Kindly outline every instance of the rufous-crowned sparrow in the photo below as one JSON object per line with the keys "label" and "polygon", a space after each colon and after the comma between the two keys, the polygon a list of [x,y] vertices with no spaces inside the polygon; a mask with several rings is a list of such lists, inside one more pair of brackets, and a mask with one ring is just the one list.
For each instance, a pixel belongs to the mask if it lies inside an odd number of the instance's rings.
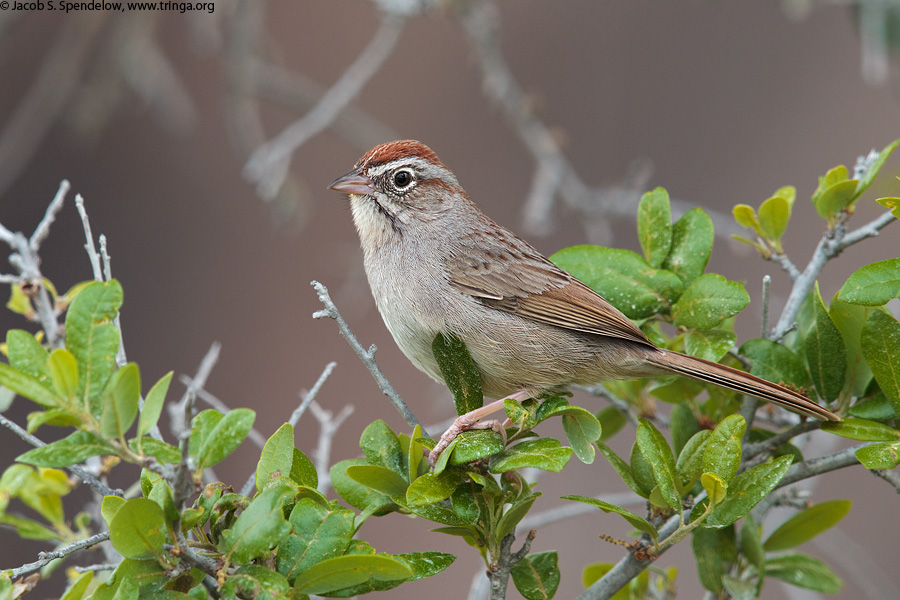
{"label": "rufous-crowned sparrow", "polygon": [[439,333],[452,333],[464,342],[481,374],[484,394],[498,400],[459,418],[438,444],[438,453],[462,430],[479,426],[478,419],[503,408],[502,398],[524,399],[573,384],[593,384],[607,380],[656,376],[675,373],[747,394],[823,420],[840,420],[837,416],[797,392],[730,367],[656,347],[635,324],[588,286],[560,269],[521,239],[486,216],[470,199],[453,174],[426,145],[407,140],[378,145],[363,156],[352,171],[334,181],[329,188],[350,194],[352,216],[361,241],[367,278],[378,309],[401,351],[421,370],[439,382],[443,379],[432,351],[432,342]]}

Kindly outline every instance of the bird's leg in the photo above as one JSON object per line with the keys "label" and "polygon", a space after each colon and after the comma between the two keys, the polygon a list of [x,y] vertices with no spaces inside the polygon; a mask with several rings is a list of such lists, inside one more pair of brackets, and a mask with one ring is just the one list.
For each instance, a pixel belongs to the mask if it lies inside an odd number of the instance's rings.
{"label": "bird's leg", "polygon": [[512,399],[521,402],[532,395],[523,390],[501,399],[493,401],[477,409],[468,412],[456,418],[449,428],[445,431],[436,445],[428,455],[429,464],[433,467],[440,455],[459,434],[465,431],[480,429],[492,429],[503,436],[504,428],[498,420],[491,420],[480,422],[482,418],[504,409],[505,400]]}

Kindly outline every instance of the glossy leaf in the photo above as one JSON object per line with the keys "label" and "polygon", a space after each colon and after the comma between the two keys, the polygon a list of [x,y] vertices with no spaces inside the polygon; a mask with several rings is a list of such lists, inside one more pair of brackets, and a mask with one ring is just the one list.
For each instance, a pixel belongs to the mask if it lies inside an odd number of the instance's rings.
{"label": "glossy leaf", "polygon": [[93,578],[94,572],[92,571],[88,571],[83,573],[70,585],[60,599],[61,600],[82,600],[85,593]]}
{"label": "glossy leaf", "polygon": [[121,507],[125,504],[126,500],[118,496],[104,496],[101,505],[101,515],[107,524],[108,529],[113,519]]}
{"label": "glossy leaf", "polygon": [[798,513],[780,525],[768,538],[764,543],[764,547],[767,552],[771,552],[789,549],[797,546],[809,540],[832,527],[844,518],[851,508],[852,502],[848,500],[831,500],[814,505]]}
{"label": "glossy leaf", "polygon": [[482,407],[484,398],[482,390],[481,374],[471,357],[463,341],[454,335],[446,335],[442,333],[436,336],[432,343],[432,350],[444,381],[453,395],[458,416]]}
{"label": "glossy leaf", "polygon": [[51,381],[56,392],[59,397],[71,402],[75,400],[78,392],[78,385],[79,377],[78,366],[74,356],[68,351],[64,349],[56,349],[50,356],[47,366],[47,370]]}
{"label": "glossy leaf", "polygon": [[521,595],[528,600],[548,600],[554,597],[560,582],[560,572],[558,566],[558,555],[554,550],[540,553],[528,555],[514,565],[510,572],[515,586]]}
{"label": "glossy leaf", "polygon": [[392,470],[384,467],[367,464],[355,466],[349,466],[346,470],[347,476],[359,483],[388,496],[404,496],[409,485],[403,477]]}
{"label": "glossy leaf", "polygon": [[446,471],[438,475],[431,473],[427,473],[416,479],[409,487],[406,491],[406,501],[411,506],[420,506],[444,500],[450,496],[456,488],[459,482],[459,475]]}
{"label": "glossy leaf", "polygon": [[835,401],[843,388],[847,362],[846,349],[841,335],[830,316],[819,291],[818,282],[816,282],[812,299],[815,317],[812,324],[805,334],[805,351],[810,374],[814,385],[820,396],[828,401]]}
{"label": "glossy leaf", "polygon": [[640,255],[628,250],[607,248],[599,246],[581,245],[564,249],[549,257],[553,262],[582,281],[596,291],[631,319],[648,318],[666,307],[680,295],[683,288],[682,279],[670,271],[653,269]]}
{"label": "glossy leaf", "polygon": [[521,442],[491,457],[490,462],[490,472],[495,473],[502,473],[510,470],[531,467],[553,472],[559,472],[566,466],[573,452],[571,448],[562,447],[559,441],[552,438],[541,438]]}
{"label": "glossy leaf", "polygon": [[780,241],[786,230],[791,214],[792,207],[796,196],[796,189],[792,186],[785,186],[776,191],[774,195],[762,203],[759,210],[759,224],[765,236],[772,240],[780,250]]}
{"label": "glossy leaf", "polygon": [[793,461],[793,456],[782,456],[770,462],[755,466],[739,474],[730,482],[726,498],[716,506],[711,515],[704,522],[702,526],[712,528],[720,528],[730,525],[746,514],[767,495],[771,492],[786,473]]}
{"label": "glossy leaf", "polygon": [[717,474],[709,472],[705,472],[701,474],[700,481],[702,486],[706,492],[709,499],[713,504],[717,504],[726,498],[727,494],[728,482],[724,480]]}
{"label": "glossy leaf", "polygon": [[0,363],[0,384],[20,395],[31,400],[45,408],[52,408],[59,405],[59,401],[55,393],[40,383],[40,381],[34,377],[19,371],[9,365],[4,363]]}
{"label": "glossy leaf", "polygon": [[9,366],[36,379],[48,389],[51,384],[47,367],[49,362],[50,354],[36,338],[28,331],[12,329],[7,332],[6,337]]}
{"label": "glossy leaf", "polygon": [[715,362],[719,361],[735,344],[737,337],[735,333],[720,329],[701,330],[697,329],[688,329],[685,333],[685,350],[687,354]]}
{"label": "glossy leaf", "polygon": [[636,529],[651,536],[655,541],[658,536],[658,532],[655,526],[645,519],[623,508],[599,499],[595,498],[578,495],[566,495],[561,497],[562,499],[579,502],[594,506],[607,513],[614,513],[620,515],[631,525]]}
{"label": "glossy leaf", "polygon": [[620,410],[614,406],[608,406],[600,411],[596,416],[601,426],[601,435],[598,441],[604,442],[613,437],[627,422],[626,418]]}
{"label": "glossy leaf", "polygon": [[372,580],[381,581],[405,581],[414,576],[412,569],[403,562],[388,556],[378,555],[361,555],[356,554],[337,557],[319,562],[303,572],[295,579],[294,588],[301,593],[323,595],[347,588],[364,584]]}
{"label": "glossy leaf", "polygon": [[669,253],[672,243],[672,229],[669,196],[665,189],[657,188],[642,195],[637,211],[637,228],[639,240],[645,259],[651,267],[658,268]]}
{"label": "glossy leaf", "polygon": [[892,469],[896,467],[900,464],[900,443],[888,443],[874,444],[862,447],[855,451],[856,458],[868,469]]}
{"label": "glossy leaf", "polygon": [[580,407],[571,406],[562,416],[562,423],[564,432],[576,455],[584,464],[592,464],[595,456],[594,444],[601,436],[602,428],[596,417],[588,411]]}
{"label": "glossy leaf", "polygon": [[294,458],[294,429],[290,423],[284,423],[267,441],[263,448],[256,468],[255,477],[256,490],[261,491],[267,485],[273,476],[289,476]]}
{"label": "glossy leaf", "polygon": [[733,207],[732,211],[734,219],[741,227],[752,228],[759,235],[764,235],[761,228],[754,208],[746,204],[738,204]]}
{"label": "glossy leaf", "polygon": [[292,450],[293,459],[290,469],[290,479],[297,483],[314,489],[318,487],[318,475],[314,465],[310,459],[300,450],[295,447]]}
{"label": "glossy leaf", "polygon": [[842,581],[827,565],[818,559],[804,554],[796,553],[772,557],[767,560],[765,571],[767,577],[773,577],[799,587],[824,593],[835,594],[839,592],[842,586]]}
{"label": "glossy leaf", "polygon": [[663,497],[670,508],[677,511],[681,511],[681,496],[675,481],[675,459],[666,441],[660,432],[648,421],[641,418],[637,431],[637,440],[641,453],[650,465],[653,471],[653,475]]}
{"label": "glossy leaf", "polygon": [[137,416],[141,389],[141,380],[138,366],[134,363],[128,363],[112,375],[102,396],[101,433],[105,439],[123,439]]}
{"label": "glossy leaf", "polygon": [[337,463],[330,468],[330,477],[335,491],[350,505],[360,510],[385,508],[393,505],[390,497],[355,481],[347,475],[347,468],[354,466],[364,466],[368,464],[365,459],[349,459]]}
{"label": "glossy leaf", "polygon": [[746,430],[746,423],[741,415],[734,414],[727,417],[717,426],[708,440],[702,463],[702,472],[707,473],[713,473],[723,480],[726,485],[730,483],[737,473],[740,466],[742,456],[741,441]]}
{"label": "glossy leaf", "polygon": [[498,539],[503,539],[507,535],[513,533],[518,524],[526,515],[537,498],[541,496],[541,492],[537,492],[518,499],[508,508],[497,523],[496,534]]}
{"label": "glossy leaf", "polygon": [[894,258],[873,263],[860,268],[850,276],[839,291],[838,296],[842,301],[869,306],[880,306],[895,298],[900,297],[900,258]]}
{"label": "glossy leaf", "polygon": [[217,423],[199,449],[197,458],[201,469],[216,465],[233,452],[247,436],[252,428],[255,420],[255,412],[249,409],[239,408],[229,412]]}
{"label": "glossy leaf", "polygon": [[41,447],[35,448],[19,456],[16,460],[23,463],[44,467],[64,467],[81,462],[90,457],[102,455],[116,455],[116,450],[98,437],[85,431],[77,431],[67,437]]}
{"label": "glossy leaf", "polygon": [[235,600],[239,598],[253,598],[257,600],[277,600],[289,598],[291,587],[286,578],[281,574],[263,566],[250,564],[241,567],[227,578],[221,589],[221,598],[228,600]]}
{"label": "glossy leaf", "polygon": [[338,506],[326,507],[307,497],[299,500],[292,510],[289,520],[293,532],[280,543],[276,556],[276,569],[292,583],[297,576],[310,567],[322,561],[344,554],[355,532],[353,511]]}
{"label": "glossy leaf", "polygon": [[692,436],[685,444],[683,448],[679,453],[676,463],[676,473],[684,484],[689,485],[693,485],[700,477],[703,472],[703,463],[706,450],[707,444],[712,433],[710,430],[701,430]]}
{"label": "glossy leaf", "polygon": [[277,484],[265,489],[251,501],[249,505],[239,516],[232,527],[224,532],[220,545],[220,550],[227,554],[235,563],[244,563],[279,544],[283,538],[291,532],[291,526],[285,519],[282,505],[284,497],[292,493],[292,488],[283,484]]}
{"label": "glossy leaf", "polygon": [[119,333],[113,322],[122,304],[123,296],[121,285],[114,279],[104,283],[94,282],[84,287],[77,295],[70,305],[66,314],[66,347],[76,358],[79,373],[78,396],[87,400],[87,406],[93,414],[100,415],[101,395],[115,368],[115,355],[119,346]]}
{"label": "glossy leaf", "polygon": [[698,575],[701,585],[706,589],[716,594],[720,593],[723,587],[722,580],[725,570],[722,551],[720,547],[720,536],[718,531],[700,528],[694,530],[691,536],[691,544],[696,562]]}
{"label": "glossy leaf", "polygon": [[674,454],[680,458],[681,452],[688,440],[700,431],[700,426],[692,410],[687,404],[680,403],[673,406],[670,416],[670,421],[669,426],[672,438],[672,443]]}
{"label": "glossy leaf", "polygon": [[621,458],[610,448],[602,442],[597,444],[601,453],[609,462],[629,488],[638,495],[645,498],[649,497],[649,489],[645,490],[635,477],[632,470],[631,466]]}
{"label": "glossy leaf", "polygon": [[384,421],[379,419],[367,426],[360,438],[360,447],[370,464],[385,467],[406,476],[402,449],[397,436]]}
{"label": "glossy leaf", "polygon": [[165,517],[162,508],[154,501],[142,498],[135,498],[125,502],[118,510],[109,525],[111,543],[118,552],[127,558],[136,559],[145,559],[154,557],[161,553],[163,544],[167,541]]}
{"label": "glossy leaf", "polygon": [[768,340],[759,338],[749,340],[742,345],[739,351],[751,361],[751,373],[762,378],[774,383],[787,383],[806,388],[809,384],[809,377],[805,367],[799,356],[785,346]]}
{"label": "glossy leaf", "polygon": [[140,412],[138,423],[137,436],[141,437],[147,434],[157,425],[164,403],[167,392],[172,378],[173,372],[170,371],[156,382],[147,394],[144,403],[143,407]]}
{"label": "glossy leaf", "polygon": [[900,324],[891,316],[880,311],[875,311],[870,314],[862,331],[860,342],[863,354],[871,369],[875,379],[887,398],[891,400],[897,412],[900,413],[900,370],[897,357],[900,356]]}
{"label": "glossy leaf", "polygon": [[766,559],[765,552],[760,536],[760,529],[756,524],[752,516],[747,515],[744,519],[740,535],[740,551],[757,570],[761,573]]}
{"label": "glossy leaf", "polygon": [[852,396],[863,396],[867,382],[871,380],[872,376],[871,370],[862,353],[860,341],[861,333],[869,314],[874,310],[880,310],[880,308],[867,307],[842,301],[837,294],[832,299],[829,309],[829,315],[840,333],[844,343],[847,360],[847,364],[845,372],[845,386]]}
{"label": "glossy leaf", "polygon": [[653,469],[648,461],[642,453],[640,445],[636,440],[632,447],[630,457],[630,467],[633,475],[640,488],[649,496],[652,489],[657,485]]}
{"label": "glossy leaf", "polygon": [[455,441],[455,445],[450,456],[449,464],[454,465],[464,464],[482,458],[495,455],[503,450],[503,441],[500,435],[491,430],[474,430],[461,433]]}
{"label": "glossy leaf", "polygon": [[677,274],[687,285],[703,273],[711,255],[714,239],[714,229],[712,221],[708,214],[701,208],[697,207],[685,213],[673,224],[671,249],[661,267]]}
{"label": "glossy leaf", "polygon": [[749,304],[750,298],[743,286],[737,282],[729,281],[719,274],[707,273],[694,280],[677,301],[672,309],[672,314],[676,325],[697,329],[711,329],[727,318],[737,314]]}
{"label": "glossy leaf", "polygon": [[881,423],[862,419],[847,419],[837,422],[829,422],[823,423],[821,429],[845,438],[862,441],[887,441],[892,442],[900,439],[900,431]]}

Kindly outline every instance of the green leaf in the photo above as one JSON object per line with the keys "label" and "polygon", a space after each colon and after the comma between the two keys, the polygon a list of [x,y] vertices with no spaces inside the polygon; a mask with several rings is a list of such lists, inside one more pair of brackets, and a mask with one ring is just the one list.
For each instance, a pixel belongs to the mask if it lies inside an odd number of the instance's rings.
{"label": "green leaf", "polygon": [[290,423],[284,423],[267,441],[264,446],[257,465],[255,477],[256,490],[261,491],[269,482],[273,476],[290,476],[294,455],[294,429]]}
{"label": "green leaf", "polygon": [[687,329],[684,336],[686,353],[698,357],[715,362],[719,361],[735,344],[737,337],[734,332],[718,329],[703,330],[693,329]]}
{"label": "green leaf", "polygon": [[562,416],[562,423],[564,432],[576,455],[584,464],[592,464],[595,456],[594,443],[600,438],[602,431],[601,425],[595,416],[587,410],[580,407],[571,406]]}
{"label": "green leaf", "polygon": [[823,423],[821,429],[845,438],[862,441],[887,441],[892,442],[900,439],[900,431],[881,423],[869,420],[852,418],[843,420],[838,422],[829,422]]}
{"label": "green leaf", "polygon": [[694,280],[683,293],[671,310],[676,325],[697,329],[711,329],[727,318],[737,314],[749,304],[750,299],[742,284],[728,280],[719,274],[707,273]]}
{"label": "green leaf", "polygon": [[701,430],[696,433],[685,443],[683,448],[679,453],[676,465],[676,473],[684,484],[692,486],[700,477],[703,472],[703,463],[706,450],[709,439],[713,432],[709,430]]}
{"label": "green leaf", "polygon": [[6,337],[9,366],[36,379],[48,388],[51,384],[47,367],[51,355],[32,334],[26,331],[13,329],[8,331]]}
{"label": "green leaf", "polygon": [[740,548],[741,552],[759,572],[762,572],[766,558],[762,542],[760,538],[760,531],[752,516],[748,516],[744,518],[740,536]]}
{"label": "green leaf", "polygon": [[405,465],[403,452],[397,436],[383,420],[376,420],[366,427],[360,438],[360,447],[370,464],[388,468],[404,476],[408,473]]}
{"label": "green leaf", "polygon": [[630,457],[630,465],[631,471],[636,482],[648,497],[653,488],[657,486],[652,466],[650,464],[641,452],[640,444],[636,440],[632,447]]}
{"label": "green leaf", "polygon": [[601,426],[601,435],[598,441],[604,442],[611,438],[624,426],[627,421],[623,413],[616,406],[608,406],[600,411],[596,416]]}
{"label": "green leaf", "polygon": [[104,496],[101,505],[101,514],[109,529],[112,520],[118,512],[121,507],[125,504],[126,500],[118,496],[113,496]]}
{"label": "green leaf", "polygon": [[347,475],[347,468],[358,466],[368,466],[367,460],[359,458],[341,461],[332,466],[330,470],[330,477],[335,490],[348,504],[362,511],[369,509],[377,510],[392,506],[393,502],[389,497],[355,481]]}
{"label": "green leaf", "polygon": [[173,372],[170,371],[154,384],[148,393],[141,411],[138,423],[137,436],[142,437],[150,432],[156,425],[159,419],[170,383],[172,378]]}
{"label": "green leaf", "polygon": [[886,197],[875,200],[880,204],[889,210],[890,212],[895,218],[900,219],[900,198],[896,197]]}
{"label": "green leaf", "polygon": [[92,581],[94,573],[93,571],[88,571],[83,573],[70,585],[60,599],[61,600],[82,600],[88,586]]}
{"label": "green leaf", "polygon": [[842,581],[827,565],[818,559],[804,554],[796,553],[771,557],[766,562],[765,571],[766,577],[773,577],[799,587],[824,593],[835,594],[839,592],[842,586]]}
{"label": "green leaf", "polygon": [[895,298],[900,297],[900,257],[877,262],[864,266],[853,273],[844,284],[838,294],[839,299],[845,302],[869,306],[880,306]]}
{"label": "green leaf", "polygon": [[142,441],[142,451],[144,455],[152,456],[161,462],[171,464],[176,464],[180,462],[181,456],[180,449],[162,441],[151,438],[144,438]]}
{"label": "green leaf", "polygon": [[805,343],[805,351],[811,377],[820,396],[827,401],[835,401],[843,388],[847,362],[846,349],[841,335],[830,316],[820,294],[817,280],[813,294],[814,320],[806,334]]}
{"label": "green leaf", "polygon": [[658,268],[669,254],[672,243],[673,233],[672,229],[669,196],[665,189],[658,187],[652,191],[644,193],[637,208],[637,225],[638,237],[646,260],[653,268]]}
{"label": "green leaf", "polygon": [[697,207],[687,212],[676,221],[672,229],[672,237],[671,250],[662,264],[663,268],[673,272],[677,275],[687,284],[703,274],[711,255],[714,239],[714,229],[712,221],[708,214],[701,208]]}
{"label": "green leaf", "polygon": [[79,379],[78,366],[74,357],[71,353],[64,349],[56,349],[50,356],[47,366],[47,370],[57,395],[69,402],[73,401],[76,397],[78,392],[77,388]]}
{"label": "green leaf", "polygon": [[93,282],[83,288],[77,295],[69,307],[66,316],[66,347],[76,358],[79,373],[78,396],[84,399],[86,408],[93,414],[100,415],[101,395],[115,367],[115,355],[119,346],[119,333],[113,322],[122,304],[123,296],[122,288],[118,281],[113,279],[107,282]]}
{"label": "green leaf", "polygon": [[863,329],[860,340],[862,351],[880,388],[893,404],[896,412],[900,413],[900,363],[897,359],[900,354],[900,324],[891,316],[880,311],[874,311],[869,316]]}
{"label": "green leaf", "polygon": [[880,310],[880,308],[866,307],[845,302],[839,299],[837,294],[833,297],[829,310],[829,315],[840,333],[844,343],[847,359],[847,366],[845,372],[845,387],[851,396],[864,396],[865,386],[872,377],[871,369],[862,354],[860,340],[862,329],[869,314],[874,310]]}
{"label": "green leaf", "polygon": [[444,471],[438,475],[427,473],[416,479],[406,491],[406,501],[411,506],[420,506],[440,501],[450,497],[459,482],[459,476],[453,472]]}
{"label": "green leaf", "polygon": [[203,442],[199,449],[197,458],[200,470],[216,465],[232,453],[246,437],[252,428],[255,420],[255,412],[245,408],[239,408],[229,412],[217,423],[208,436]]}
{"label": "green leaf", "polygon": [[90,457],[101,455],[117,455],[116,450],[101,439],[94,435],[84,431],[77,431],[67,437],[41,447],[35,448],[19,456],[16,461],[41,467],[64,467],[81,462]]}
{"label": "green leaf", "polygon": [[715,473],[707,472],[703,472],[700,478],[701,484],[713,504],[717,504],[724,500],[727,495],[728,482],[724,480]]}
{"label": "green leaf", "polygon": [[808,387],[810,378],[800,357],[784,345],[760,338],[749,340],[742,345],[739,352],[747,357],[751,363],[751,373],[773,383],[787,383],[799,387]]}
{"label": "green leaf", "polygon": [[114,373],[110,379],[102,396],[103,406],[101,416],[101,433],[105,439],[123,439],[137,416],[141,389],[141,380],[138,366],[134,363],[128,363]]}
{"label": "green leaf", "polygon": [[884,148],[878,155],[876,159],[872,162],[865,174],[860,177],[859,186],[857,192],[857,197],[861,196],[871,185],[887,160],[900,143],[900,140],[896,140]]}
{"label": "green leaf", "polygon": [[559,472],[566,466],[573,452],[571,448],[561,447],[560,441],[550,438],[541,438],[521,442],[491,457],[490,462],[490,472],[495,473],[501,473],[515,469],[531,467],[553,472]]}
{"label": "green leaf", "polygon": [[165,516],[168,523],[172,523],[180,517],[179,513],[174,504],[174,499],[172,490],[168,483],[162,480],[156,482],[147,498],[157,503],[163,510]]}
{"label": "green leaf", "polygon": [[145,559],[154,557],[161,554],[163,545],[167,540],[165,516],[161,507],[154,501],[142,498],[135,498],[125,502],[118,510],[109,525],[111,543],[118,552],[127,558],[134,559]]}
{"label": "green leaf", "polygon": [[391,497],[396,496],[405,496],[407,489],[409,485],[403,477],[394,471],[385,467],[365,464],[362,465],[346,467],[346,475],[355,481],[376,491]]}
{"label": "green leaf", "polygon": [[526,515],[537,498],[542,494],[538,492],[518,499],[509,507],[497,523],[496,533],[497,539],[501,539],[514,532],[517,525]]}
{"label": "green leaf", "polygon": [[293,533],[283,540],[278,549],[276,557],[276,569],[292,583],[299,574],[317,563],[343,554],[349,545],[355,531],[353,511],[338,506],[326,507],[307,497],[299,500],[292,510],[290,520]]}
{"label": "green leaf", "polygon": [[640,255],[628,250],[607,248],[599,246],[580,245],[564,249],[549,257],[553,262],[595,290],[629,318],[636,319],[648,318],[671,304],[681,293],[683,286],[681,278],[670,271],[653,269]]}
{"label": "green leaf", "polygon": [[213,428],[225,417],[222,413],[216,410],[210,409],[206,409],[195,415],[191,422],[191,432],[189,442],[189,455],[196,456],[201,448],[212,432]]}
{"label": "green leaf", "polygon": [[428,552],[419,552],[398,554],[392,556],[395,560],[399,560],[403,562],[413,571],[413,575],[408,581],[413,581],[438,574],[446,569],[455,561],[456,557],[450,554],[439,552],[430,551]]}
{"label": "green leaf", "polygon": [[754,208],[746,204],[739,204],[734,206],[732,210],[735,221],[742,227],[751,228],[759,235],[763,235],[763,233]]}
{"label": "green leaf", "polygon": [[560,572],[558,566],[558,557],[556,551],[549,551],[526,556],[512,567],[510,572],[515,586],[519,593],[528,600],[550,600],[555,594],[560,582]]}
{"label": "green leaf", "polygon": [[791,214],[792,207],[796,196],[796,189],[792,186],[785,186],[776,191],[774,195],[762,203],[759,210],[759,222],[762,232],[780,248],[780,241],[786,230]]}
{"label": "green leaf", "polygon": [[501,436],[491,430],[473,430],[461,433],[456,439],[452,451],[449,447],[445,452],[451,451],[449,464],[454,465],[463,464],[486,457],[495,455],[503,450],[503,440]]}
{"label": "green leaf", "polygon": [[249,506],[238,517],[232,528],[225,531],[219,544],[220,550],[229,555],[231,560],[237,563],[244,563],[279,544],[283,538],[291,532],[291,526],[285,519],[282,505],[284,497],[293,494],[292,488],[283,484],[277,484],[266,488],[250,502]]}
{"label": "green leaf", "polygon": [[[610,448],[605,444],[601,442],[597,444],[601,453],[609,462],[629,488],[641,497],[646,498],[649,496],[649,489],[645,489],[636,478],[630,465],[621,458]],[[634,449],[638,448],[635,444]]]}
{"label": "green leaf", "polygon": [[453,395],[458,415],[462,415],[482,407],[484,398],[482,390],[481,374],[471,357],[464,343],[456,335],[441,333],[436,336],[432,343],[432,350],[444,381]]}
{"label": "green leaf", "polygon": [[566,495],[561,497],[562,499],[579,502],[594,506],[607,513],[614,513],[620,515],[632,526],[636,529],[651,536],[655,543],[658,536],[658,532],[655,526],[645,519],[623,508],[595,498],[578,495]]}
{"label": "green leaf", "polygon": [[278,600],[288,598],[291,590],[288,581],[283,575],[263,566],[262,565],[244,565],[227,578],[221,589],[221,597],[230,600],[235,600],[239,598],[253,598],[257,600]]}
{"label": "green leaf", "polygon": [[46,387],[36,378],[19,371],[9,365],[4,363],[0,363],[0,384],[20,395],[31,400],[45,408],[52,408],[58,406],[59,402],[55,393]]}
{"label": "green leaf", "polygon": [[672,438],[672,444],[675,455],[680,457],[681,452],[688,440],[701,430],[700,426],[692,410],[687,404],[680,403],[673,406],[670,416],[670,421],[669,425]]}
{"label": "green leaf", "polygon": [[850,407],[847,412],[850,416],[862,419],[877,421],[886,421],[897,418],[897,414],[892,403],[886,397],[883,392],[879,391],[874,396],[864,399]]}
{"label": "green leaf", "polygon": [[360,585],[373,581],[405,581],[414,576],[412,569],[402,561],[385,555],[361,555],[356,554],[336,557],[318,563],[301,573],[296,579],[294,585],[295,589],[301,593],[322,595],[329,594],[342,589]]}
{"label": "green leaf", "polygon": [[413,482],[420,474],[420,466],[423,470],[428,468],[428,464],[424,459],[422,439],[422,429],[420,425],[416,425],[409,439],[406,458],[408,473],[408,481]]}
{"label": "green leaf", "polygon": [[820,217],[825,218],[831,218],[834,214],[850,205],[857,195],[859,181],[849,178],[848,169],[842,164],[829,170],[825,176],[819,178],[819,184],[811,199]]}
{"label": "green leaf", "polygon": [[814,505],[798,513],[780,525],[768,538],[764,544],[765,551],[771,552],[789,549],[798,546],[837,524],[849,511],[853,502],[849,500],[831,500]]}
{"label": "green leaf", "polygon": [[702,587],[718,595],[722,590],[722,579],[725,572],[720,532],[713,530],[698,528],[693,531],[691,538],[691,545],[696,562],[699,579]]}
{"label": "green leaf", "polygon": [[793,461],[793,455],[788,455],[777,458],[770,462],[755,466],[737,475],[729,484],[727,497],[717,505],[710,516],[704,522],[702,526],[712,528],[720,528],[730,525],[745,515],[769,493],[773,490],[786,473]]}
{"label": "green leaf", "polygon": [[718,476],[727,486],[737,474],[741,461],[742,456],[741,441],[746,430],[746,423],[741,415],[735,414],[727,417],[715,428],[707,443],[702,462],[702,472],[707,473],[712,473]]}
{"label": "green leaf", "polygon": [[663,497],[670,508],[677,511],[681,511],[681,496],[675,481],[675,459],[666,441],[660,432],[646,419],[641,419],[637,431],[637,440],[641,453],[650,465],[653,471],[653,475]]}
{"label": "green leaf", "polygon": [[856,458],[868,469],[894,469],[900,462],[900,443],[882,443],[865,446],[855,451]]}
{"label": "green leaf", "polygon": [[292,450],[292,463],[290,469],[290,479],[299,484],[315,489],[318,487],[318,475],[314,465],[310,459],[300,450],[295,447]]}

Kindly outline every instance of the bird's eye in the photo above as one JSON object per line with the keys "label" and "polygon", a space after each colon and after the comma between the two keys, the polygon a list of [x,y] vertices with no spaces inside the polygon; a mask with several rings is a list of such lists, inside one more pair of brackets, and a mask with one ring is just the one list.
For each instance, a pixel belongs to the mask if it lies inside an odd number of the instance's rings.
{"label": "bird's eye", "polygon": [[413,180],[412,174],[407,170],[401,170],[394,173],[393,178],[393,183],[396,188],[400,189],[405,188],[411,184]]}

